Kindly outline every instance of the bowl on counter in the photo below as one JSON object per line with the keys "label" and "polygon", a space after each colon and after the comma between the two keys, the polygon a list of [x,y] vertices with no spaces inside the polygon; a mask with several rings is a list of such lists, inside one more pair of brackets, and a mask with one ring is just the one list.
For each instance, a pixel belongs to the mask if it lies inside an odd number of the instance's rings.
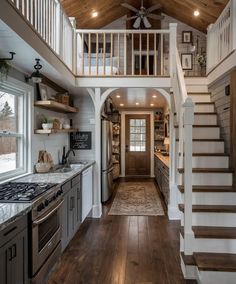
{"label": "bowl on counter", "polygon": [[68,124],[63,124],[63,129],[70,129],[70,125]]}
{"label": "bowl on counter", "polygon": [[36,163],[35,168],[36,172],[39,173],[45,173],[49,172],[52,166],[52,164],[50,163],[39,162],[41,163]]}

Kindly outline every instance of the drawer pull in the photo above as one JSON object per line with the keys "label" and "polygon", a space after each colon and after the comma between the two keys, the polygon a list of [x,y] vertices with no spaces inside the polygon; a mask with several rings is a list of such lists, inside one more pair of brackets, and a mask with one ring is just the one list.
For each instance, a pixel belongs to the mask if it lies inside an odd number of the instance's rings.
{"label": "drawer pull", "polygon": [[3,234],[3,236],[7,236],[8,235],[12,232],[17,229],[17,226],[15,226],[8,231]]}

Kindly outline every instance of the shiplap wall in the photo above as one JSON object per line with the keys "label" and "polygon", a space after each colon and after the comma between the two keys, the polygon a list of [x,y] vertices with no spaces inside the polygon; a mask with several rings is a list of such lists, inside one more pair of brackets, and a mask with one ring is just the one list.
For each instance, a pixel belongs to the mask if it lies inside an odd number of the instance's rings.
{"label": "shiplap wall", "polygon": [[211,101],[215,103],[216,113],[217,111],[218,123],[221,128],[221,136],[225,141],[225,149],[226,153],[230,153],[230,96],[226,96],[225,93],[225,87],[230,84],[230,79],[229,75],[228,74],[209,87],[209,91],[211,92]]}
{"label": "shiplap wall", "polygon": [[80,132],[81,131],[91,131],[92,133],[92,149],[90,150],[75,150],[75,156],[74,158],[72,154],[71,156],[71,160],[73,161],[84,160],[94,160],[95,156],[95,136],[95,111],[94,107],[93,102],[89,95],[81,95],[77,94],[79,95],[73,97],[74,101],[74,106],[79,108],[79,112],[70,116],[73,122],[73,128],[78,128]]}

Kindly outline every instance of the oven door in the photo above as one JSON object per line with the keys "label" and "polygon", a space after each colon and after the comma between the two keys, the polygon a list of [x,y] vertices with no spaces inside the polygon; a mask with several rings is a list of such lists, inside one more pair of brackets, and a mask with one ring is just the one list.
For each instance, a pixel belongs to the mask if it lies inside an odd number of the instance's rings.
{"label": "oven door", "polygon": [[61,207],[63,200],[53,206],[49,211],[48,211],[37,219],[33,221],[32,226],[32,276],[34,276],[54,250],[60,241],[61,237]]}

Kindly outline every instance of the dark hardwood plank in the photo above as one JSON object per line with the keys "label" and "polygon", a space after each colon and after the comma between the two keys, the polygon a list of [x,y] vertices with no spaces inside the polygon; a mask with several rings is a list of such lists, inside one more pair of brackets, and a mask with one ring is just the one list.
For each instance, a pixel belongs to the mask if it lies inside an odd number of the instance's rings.
{"label": "dark hardwood plank", "polygon": [[[103,206],[103,214],[101,219],[86,218],[79,230],[64,252],[60,261],[49,279],[48,284],[134,284],[138,283],[159,284],[176,284],[197,283],[184,280],[181,270],[180,263],[179,240],[180,221],[169,221],[167,216],[159,216],[155,217],[143,216],[112,216],[108,215],[109,210],[112,203],[112,199]],[[136,181],[141,182],[138,178]]]}

